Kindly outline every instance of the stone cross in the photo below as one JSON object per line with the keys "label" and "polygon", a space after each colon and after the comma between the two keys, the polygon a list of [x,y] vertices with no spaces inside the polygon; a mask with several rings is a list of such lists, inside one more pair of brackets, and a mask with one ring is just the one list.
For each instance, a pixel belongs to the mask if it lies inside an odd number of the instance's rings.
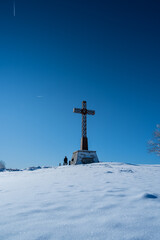
{"label": "stone cross", "polygon": [[81,150],[88,150],[88,146],[87,131],[87,114],[90,115],[95,115],[95,111],[93,110],[87,110],[87,103],[88,102],[84,101],[82,103],[82,109],[78,108],[74,108],[73,111],[74,113],[78,113],[82,114],[82,131],[81,146]]}

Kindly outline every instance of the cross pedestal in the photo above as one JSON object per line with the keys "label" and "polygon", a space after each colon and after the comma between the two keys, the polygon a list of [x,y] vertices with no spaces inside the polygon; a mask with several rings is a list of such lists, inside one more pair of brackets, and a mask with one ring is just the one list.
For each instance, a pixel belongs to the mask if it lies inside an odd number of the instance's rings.
{"label": "cross pedestal", "polygon": [[74,113],[78,113],[82,114],[82,129],[81,146],[81,150],[74,152],[71,161],[68,163],[73,164],[83,164],[94,163],[99,162],[96,152],[97,151],[88,151],[88,146],[87,129],[87,115],[95,115],[95,111],[93,110],[87,110],[87,105],[86,101],[83,101],[82,104],[82,109],[78,108],[74,108],[73,111]]}
{"label": "cross pedestal", "polygon": [[75,165],[79,164],[83,164],[98,163],[99,161],[97,156],[96,151],[80,150],[73,152],[72,158],[70,162],[70,165],[74,164]]}

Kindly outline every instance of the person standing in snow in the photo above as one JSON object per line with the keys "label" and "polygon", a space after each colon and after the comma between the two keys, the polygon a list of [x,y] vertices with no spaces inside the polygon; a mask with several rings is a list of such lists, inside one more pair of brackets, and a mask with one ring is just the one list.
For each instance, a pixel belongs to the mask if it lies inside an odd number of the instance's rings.
{"label": "person standing in snow", "polygon": [[68,165],[68,158],[65,156],[63,165]]}

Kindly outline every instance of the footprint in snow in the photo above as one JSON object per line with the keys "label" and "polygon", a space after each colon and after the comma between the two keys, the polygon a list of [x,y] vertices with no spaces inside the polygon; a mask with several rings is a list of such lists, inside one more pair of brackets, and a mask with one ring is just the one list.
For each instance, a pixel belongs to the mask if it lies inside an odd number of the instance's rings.
{"label": "footprint in snow", "polygon": [[120,172],[133,173],[134,173],[134,171],[130,169],[121,169]]}

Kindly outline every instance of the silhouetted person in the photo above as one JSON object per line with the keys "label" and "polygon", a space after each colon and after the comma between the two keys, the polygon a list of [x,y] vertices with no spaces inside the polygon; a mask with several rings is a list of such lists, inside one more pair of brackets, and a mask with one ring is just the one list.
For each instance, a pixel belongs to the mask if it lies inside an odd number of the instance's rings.
{"label": "silhouetted person", "polygon": [[68,165],[68,158],[65,156],[63,165]]}

